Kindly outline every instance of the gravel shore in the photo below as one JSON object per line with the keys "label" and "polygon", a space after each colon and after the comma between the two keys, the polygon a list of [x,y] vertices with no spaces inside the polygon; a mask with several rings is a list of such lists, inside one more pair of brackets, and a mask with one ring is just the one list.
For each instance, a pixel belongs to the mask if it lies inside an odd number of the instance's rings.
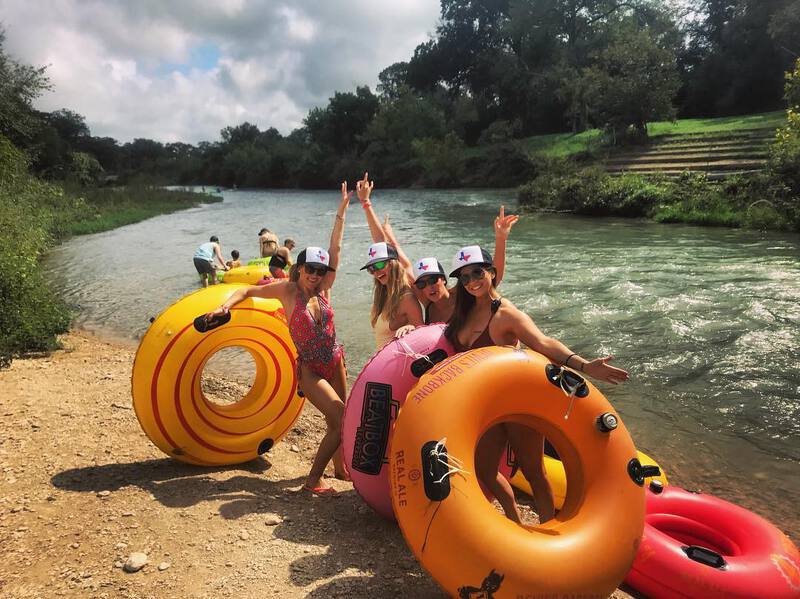
{"label": "gravel shore", "polygon": [[[9,369],[0,371],[0,559],[0,595],[7,597],[209,598],[216,597],[444,597],[436,583],[417,563],[396,525],[378,518],[346,482],[330,479],[330,483],[343,492],[338,498],[311,497],[299,491],[324,428],[322,417],[309,405],[291,432],[264,458],[242,465],[209,469],[182,464],[163,455],[142,433],[131,406],[130,374],[135,348],[76,330],[62,338],[64,349],[46,357],[16,360]],[[226,385],[216,382],[220,393],[237,393],[236,381]],[[619,590],[613,597],[631,597]]]}

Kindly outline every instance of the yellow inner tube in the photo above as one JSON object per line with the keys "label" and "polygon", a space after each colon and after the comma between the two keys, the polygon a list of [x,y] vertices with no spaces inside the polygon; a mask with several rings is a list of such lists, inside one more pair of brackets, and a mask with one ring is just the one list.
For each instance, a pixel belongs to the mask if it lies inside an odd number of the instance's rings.
{"label": "yellow inner tube", "polygon": [[222,280],[224,283],[241,284],[247,284],[251,285],[266,277],[271,277],[269,267],[264,265],[247,265],[231,269],[222,273]]}
{"label": "yellow inner tube", "polygon": [[[563,462],[546,454],[543,461],[544,463],[545,473],[552,490],[555,508],[560,510],[563,506],[567,491],[567,482]],[[661,471],[659,476],[645,478],[644,485],[648,485],[653,480],[658,480],[665,486],[669,483],[666,475],[663,470],[657,462],[642,452],[637,450],[638,459],[642,466],[647,466],[649,465],[658,466]],[[511,484],[516,488],[532,496],[533,494],[529,483],[518,469],[510,479]]]}
{"label": "yellow inner tube", "polygon": [[[182,461],[203,465],[235,464],[250,460],[270,449],[291,427],[302,410],[303,400],[297,393],[296,350],[290,337],[282,305],[276,300],[248,299],[236,305],[230,312],[228,321],[216,326],[207,326],[201,316],[221,305],[240,285],[216,285],[192,293],[173,304],[157,317],[141,340],[134,363],[132,375],[133,405],[140,424],[151,441],[168,455]],[[253,357],[256,372],[253,386],[242,399],[231,405],[219,405],[208,400],[201,390],[201,376],[206,363],[216,353],[226,347],[241,347]]]}

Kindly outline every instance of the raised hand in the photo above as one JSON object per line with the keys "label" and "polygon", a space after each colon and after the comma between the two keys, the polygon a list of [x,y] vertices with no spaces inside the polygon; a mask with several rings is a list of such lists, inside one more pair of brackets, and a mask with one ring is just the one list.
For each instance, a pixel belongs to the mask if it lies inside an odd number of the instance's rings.
{"label": "raised hand", "polygon": [[495,236],[507,239],[513,226],[519,219],[519,215],[505,215],[504,206],[501,205],[499,215],[495,218],[494,223]]}
{"label": "raised hand", "polygon": [[342,197],[337,215],[337,218],[343,218],[345,212],[349,204],[350,200],[352,196],[352,191],[347,191],[347,182],[343,181],[341,187]]}
{"label": "raised hand", "polygon": [[348,191],[347,186],[347,181],[343,181],[341,185],[342,200],[344,201],[345,199],[349,202],[353,192],[352,191]]}
{"label": "raised hand", "polygon": [[629,374],[627,371],[614,367],[607,363],[613,359],[613,355],[600,358],[597,358],[588,362],[584,365],[583,371],[594,378],[608,382],[613,384],[617,384],[629,380]]}
{"label": "raised hand", "polygon": [[356,187],[357,196],[363,207],[365,208],[371,205],[370,200],[370,196],[371,192],[374,187],[374,181],[369,181],[367,172],[365,172],[364,178],[358,181]]}

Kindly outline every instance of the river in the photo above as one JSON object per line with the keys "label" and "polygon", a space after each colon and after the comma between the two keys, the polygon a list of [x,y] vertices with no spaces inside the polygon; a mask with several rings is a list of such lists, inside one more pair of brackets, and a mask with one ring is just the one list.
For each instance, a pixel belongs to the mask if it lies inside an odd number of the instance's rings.
{"label": "river", "polygon": [[[506,277],[499,290],[533,318],[541,329],[587,357],[612,354],[616,364],[631,371],[631,381],[621,386],[598,385],[621,413],[639,448],[660,462],[674,483],[719,495],[766,516],[798,541],[800,534],[800,239],[797,235],[657,224],[635,220],[591,219],[558,215],[524,215],[509,238]],[[136,339],[147,329],[149,318],[199,285],[191,260],[195,248],[213,234],[219,236],[226,259],[231,249],[239,249],[245,260],[257,254],[256,236],[262,225],[296,240],[299,248],[311,245],[327,246],[339,196],[337,192],[283,191],[225,191],[223,202],[159,217],[105,233],[75,238],[60,246],[46,259],[47,276],[79,313],[78,324],[98,332]],[[447,269],[458,246],[478,243],[493,251],[492,220],[500,203],[515,208],[513,191],[377,190],[373,202],[379,214],[389,213],[399,240],[412,258],[436,254]],[[333,294],[338,333],[346,348],[350,375],[355,376],[374,350],[368,316],[371,299],[371,277],[360,269],[371,239],[359,202],[352,202],[347,218],[342,259]]]}

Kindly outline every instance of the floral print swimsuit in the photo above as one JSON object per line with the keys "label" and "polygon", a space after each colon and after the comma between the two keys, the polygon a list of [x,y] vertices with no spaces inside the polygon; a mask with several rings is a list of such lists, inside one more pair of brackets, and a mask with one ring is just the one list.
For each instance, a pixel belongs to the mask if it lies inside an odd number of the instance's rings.
{"label": "floral print swimsuit", "polygon": [[315,321],[307,306],[309,299],[302,292],[298,290],[296,302],[289,321],[289,328],[292,339],[298,351],[298,363],[306,366],[319,376],[327,380],[331,381],[343,356],[343,347],[336,340],[333,309],[325,298],[320,294],[316,295],[320,310],[320,322]]}

